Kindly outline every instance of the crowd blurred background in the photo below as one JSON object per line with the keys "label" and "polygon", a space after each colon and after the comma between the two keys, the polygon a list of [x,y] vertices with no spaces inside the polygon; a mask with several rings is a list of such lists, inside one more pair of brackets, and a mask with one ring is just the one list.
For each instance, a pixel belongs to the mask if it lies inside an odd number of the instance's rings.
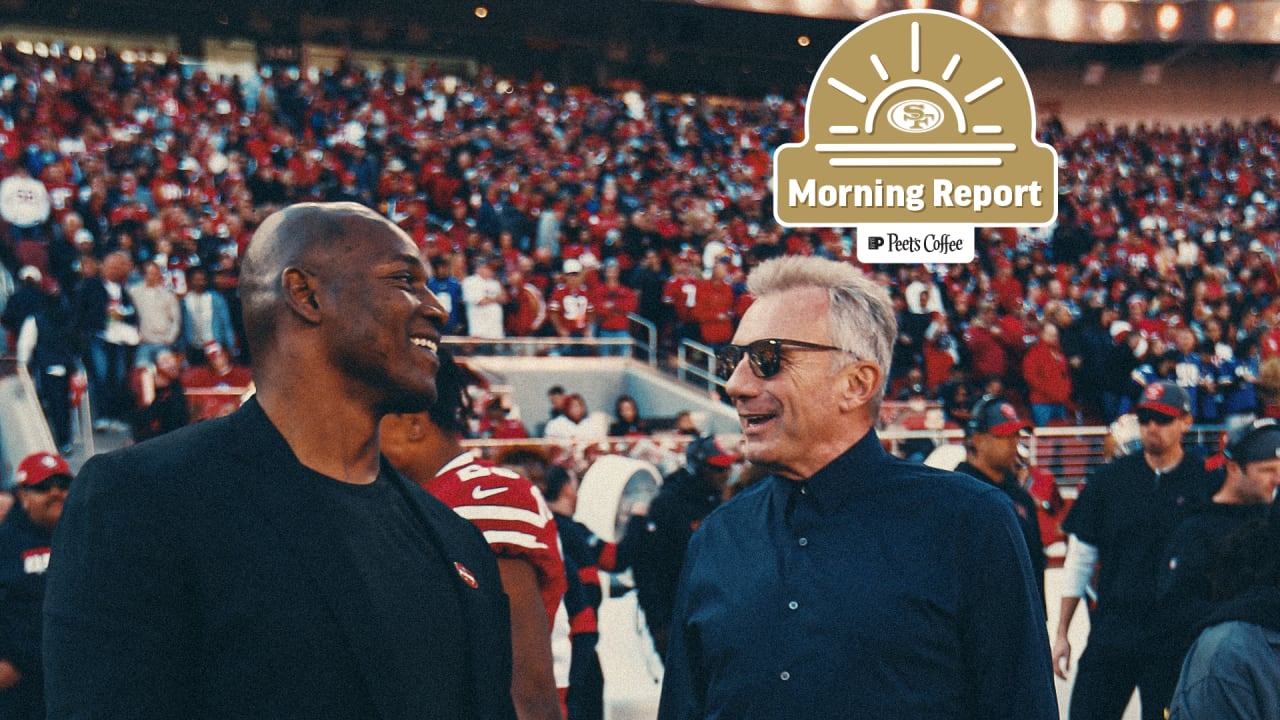
{"label": "crowd blurred background", "polygon": [[[68,306],[71,320],[50,331],[73,333],[72,344],[84,358],[100,419],[124,422],[131,366],[153,366],[158,349],[172,348],[192,367],[221,352],[234,365],[250,365],[238,316],[237,272],[246,243],[262,217],[284,204],[310,200],[351,200],[374,207],[402,226],[420,247],[453,311],[449,332],[475,336],[623,336],[631,311],[657,325],[667,351],[685,337],[713,346],[731,339],[734,321],[750,302],[742,277],[756,262],[781,253],[815,254],[856,262],[851,231],[783,229],[771,217],[770,152],[803,133],[804,89],[752,98],[680,96],[631,88],[564,87],[538,78],[502,77],[483,65],[472,78],[445,73],[430,64],[370,67],[346,61],[324,72],[285,63],[263,64],[251,78],[214,76],[171,55],[135,57],[105,49],[93,59],[28,52],[10,41],[0,45],[0,153],[5,222],[0,227],[0,285],[7,350],[14,352],[25,320],[50,301]],[[892,397],[940,400],[953,420],[962,421],[968,401],[994,388],[1029,408],[1039,424],[1110,422],[1152,377],[1173,378],[1194,394],[1197,421],[1212,424],[1255,409],[1262,362],[1279,351],[1276,124],[1268,119],[1193,127],[1089,125],[1072,132],[1050,115],[1037,131],[1060,155],[1060,220],[1047,230],[982,229],[972,265],[866,267],[894,295],[902,330],[894,359]],[[90,298],[102,284],[135,289],[125,315]],[[103,356],[102,345],[128,346],[128,359]],[[141,331],[106,337],[120,319]]]}

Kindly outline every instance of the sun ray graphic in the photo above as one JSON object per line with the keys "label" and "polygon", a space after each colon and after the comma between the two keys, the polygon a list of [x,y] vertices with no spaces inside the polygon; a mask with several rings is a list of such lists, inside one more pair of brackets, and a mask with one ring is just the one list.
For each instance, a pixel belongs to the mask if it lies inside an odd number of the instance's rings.
{"label": "sun ray graphic", "polygon": [[[961,52],[949,53],[948,61],[940,74],[928,64],[919,21],[909,25],[909,53],[906,57],[868,52],[865,57],[884,86],[869,97],[851,85],[875,82],[864,71],[856,81],[845,82],[828,74],[826,83],[845,96],[867,107],[863,124],[829,125],[828,130],[832,136],[863,135],[867,143],[822,143],[815,146],[816,151],[829,155],[828,164],[837,167],[964,167],[1000,166],[1003,162],[1001,155],[1015,151],[1016,146],[1010,143],[972,142],[894,143],[874,142],[881,119],[900,131],[917,134],[931,132],[946,120],[959,136],[998,136],[1004,133],[1004,125],[992,123],[970,125],[967,115],[973,110],[967,108],[1005,84],[1005,79],[997,75],[961,97],[943,84],[962,78],[961,66],[963,59]],[[924,108],[935,117],[932,128],[904,122],[896,113],[909,102]],[[900,78],[906,69],[902,65],[909,65],[911,77],[894,81],[895,74]]]}

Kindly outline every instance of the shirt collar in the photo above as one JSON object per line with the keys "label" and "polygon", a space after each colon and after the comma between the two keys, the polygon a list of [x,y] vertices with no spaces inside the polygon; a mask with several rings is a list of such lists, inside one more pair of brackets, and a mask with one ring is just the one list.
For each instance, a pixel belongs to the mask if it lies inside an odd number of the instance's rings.
{"label": "shirt collar", "polygon": [[777,481],[790,492],[800,492],[812,498],[819,512],[825,514],[836,510],[843,506],[871,481],[878,477],[876,469],[890,458],[873,428],[841,455],[804,481],[794,481],[778,477]]}

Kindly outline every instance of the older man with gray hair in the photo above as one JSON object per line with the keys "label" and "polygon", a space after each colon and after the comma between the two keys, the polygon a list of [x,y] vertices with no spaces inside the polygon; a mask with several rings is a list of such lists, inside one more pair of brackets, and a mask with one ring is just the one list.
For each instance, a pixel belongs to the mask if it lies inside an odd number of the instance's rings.
{"label": "older man with gray hair", "polygon": [[909,463],[886,453],[874,430],[897,330],[888,293],[851,265],[817,258],[787,257],[764,262],[748,278],[755,300],[742,319],[732,343],[718,352],[718,365],[746,437],[746,458],[773,474],[708,515],[692,538],[676,600],[659,720],[723,717],[739,720],[787,718],[1005,718],[1027,720],[1058,718],[1044,614],[1022,535],[1009,499],[996,488],[966,476]]}

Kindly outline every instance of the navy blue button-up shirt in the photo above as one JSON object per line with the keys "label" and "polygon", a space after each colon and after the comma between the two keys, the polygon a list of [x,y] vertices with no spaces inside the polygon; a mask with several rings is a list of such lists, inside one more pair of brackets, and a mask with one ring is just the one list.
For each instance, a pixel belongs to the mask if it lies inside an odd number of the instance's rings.
{"label": "navy blue button-up shirt", "polygon": [[659,715],[660,720],[715,718],[738,720],[867,718],[1043,720],[1058,717],[1044,614],[1022,534],[1010,502],[997,488],[969,477],[907,462],[885,453],[873,431],[804,483],[772,476],[709,514],[691,541],[677,599]]}

